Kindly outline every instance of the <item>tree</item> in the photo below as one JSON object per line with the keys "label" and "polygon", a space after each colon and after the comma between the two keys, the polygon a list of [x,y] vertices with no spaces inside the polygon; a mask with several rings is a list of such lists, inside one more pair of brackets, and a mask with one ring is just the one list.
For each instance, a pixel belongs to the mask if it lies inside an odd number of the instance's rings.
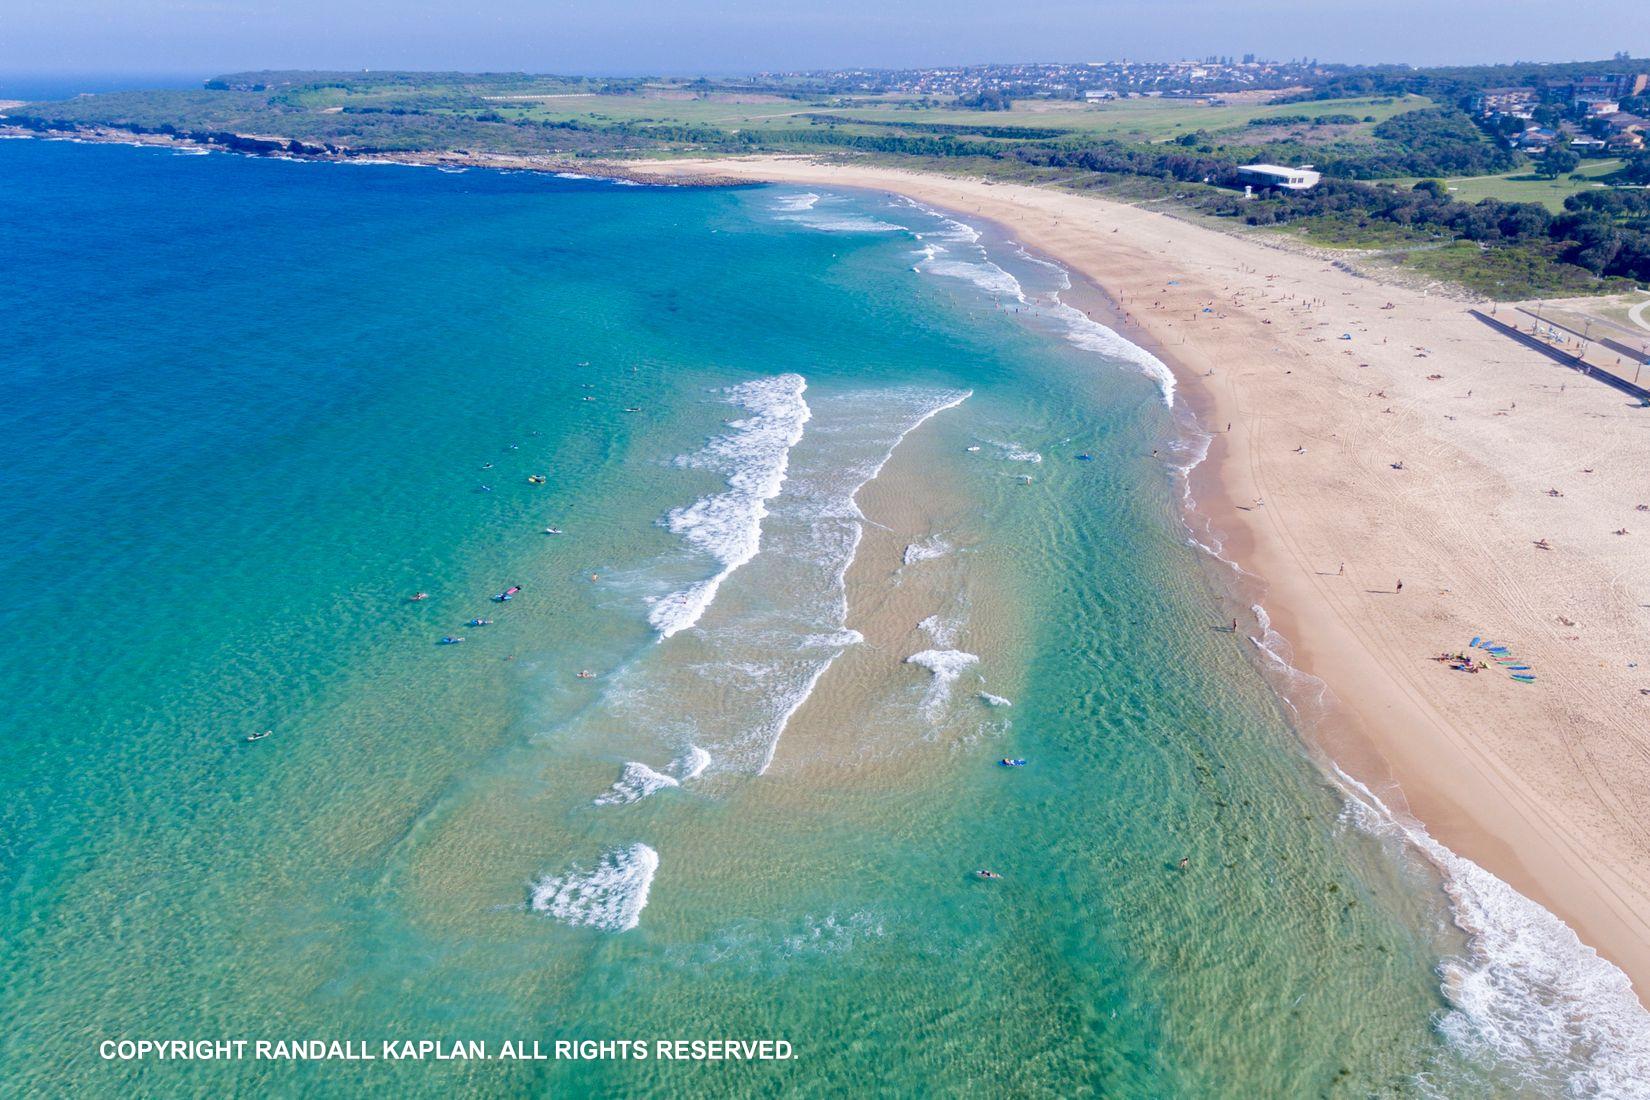
{"label": "tree", "polygon": [[1639,153],[1632,157],[1622,169],[1619,178],[1620,182],[1650,185],[1650,151]]}
{"label": "tree", "polygon": [[1566,146],[1555,144],[1547,149],[1539,158],[1538,169],[1540,174],[1552,179],[1574,171],[1580,164],[1580,157]]}

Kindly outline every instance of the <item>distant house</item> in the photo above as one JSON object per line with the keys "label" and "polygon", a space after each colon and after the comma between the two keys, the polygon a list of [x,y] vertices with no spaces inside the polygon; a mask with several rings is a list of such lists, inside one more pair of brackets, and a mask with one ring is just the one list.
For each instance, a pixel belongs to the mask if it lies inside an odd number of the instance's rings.
{"label": "distant house", "polygon": [[1540,98],[1536,89],[1525,87],[1487,88],[1477,96],[1473,105],[1477,113],[1487,116],[1505,114],[1517,117],[1529,117]]}
{"label": "distant house", "polygon": [[1577,94],[1574,98],[1574,103],[1577,108],[1582,110],[1590,117],[1600,117],[1618,113],[1620,109],[1620,103],[1616,98],[1590,95],[1586,94]]}
{"label": "distant house", "polygon": [[1240,178],[1247,185],[1298,191],[1308,190],[1320,182],[1322,174],[1307,167],[1293,168],[1269,164],[1240,165],[1237,170]]}
{"label": "distant house", "polygon": [[1541,151],[1548,147],[1557,139],[1558,135],[1553,129],[1532,125],[1526,128],[1524,132],[1515,138],[1514,143],[1518,148],[1528,151]]}

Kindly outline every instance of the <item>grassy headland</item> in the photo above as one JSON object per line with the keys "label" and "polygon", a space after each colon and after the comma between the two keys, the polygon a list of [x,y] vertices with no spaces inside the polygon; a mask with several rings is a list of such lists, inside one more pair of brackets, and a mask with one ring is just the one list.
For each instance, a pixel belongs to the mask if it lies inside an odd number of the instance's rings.
{"label": "grassy headland", "polygon": [[[201,89],[112,93],[6,108],[3,123],[25,130],[184,141],[255,153],[335,158],[370,156],[543,164],[573,160],[776,152],[849,155],[1177,205],[1189,213],[1283,232],[1292,240],[1371,254],[1494,297],[1618,290],[1650,275],[1650,153],[1602,156],[1554,173],[1517,149],[1503,117],[1473,111],[1482,89],[1510,79],[1583,79],[1613,64],[1437,70],[1316,68],[1287,74],[1289,86],[1159,94],[1065,94],[1066,85],[990,83],[987,69],[973,94],[935,95],[918,73],[868,84],[861,74],[802,74],[735,81],[607,79],[516,74],[286,72],[233,74],[209,80]],[[1325,181],[1308,192],[1242,196],[1236,166],[1256,162],[1314,165]]]}

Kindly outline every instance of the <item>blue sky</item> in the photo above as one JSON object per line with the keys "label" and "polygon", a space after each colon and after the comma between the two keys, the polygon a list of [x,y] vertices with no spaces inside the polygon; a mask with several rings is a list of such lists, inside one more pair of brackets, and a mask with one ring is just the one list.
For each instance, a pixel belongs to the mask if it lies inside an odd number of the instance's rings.
{"label": "blue sky", "polygon": [[56,72],[206,75],[251,68],[404,68],[606,73],[737,73],[757,70],[857,66],[893,67],[982,61],[1144,59],[1243,53],[1357,62],[1394,61],[1429,63],[1602,58],[1620,50],[1650,56],[1650,18],[1645,0],[1588,0],[1560,5],[1541,0],[1032,0],[460,0],[0,0],[0,74]]}

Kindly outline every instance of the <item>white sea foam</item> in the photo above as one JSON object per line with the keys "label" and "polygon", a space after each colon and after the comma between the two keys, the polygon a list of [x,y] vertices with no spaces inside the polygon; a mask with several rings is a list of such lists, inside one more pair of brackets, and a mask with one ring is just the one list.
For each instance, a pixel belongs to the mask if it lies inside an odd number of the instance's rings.
{"label": "white sea foam", "polygon": [[809,647],[835,647],[844,648],[863,643],[865,637],[859,631],[847,628],[823,634],[812,634],[803,639],[803,645]]}
{"label": "white sea foam", "polygon": [[640,762],[627,762],[612,787],[594,800],[595,805],[617,805],[634,803],[661,790],[675,788],[702,775],[712,761],[710,754],[696,745],[690,744],[685,752],[671,763],[670,769],[675,775],[662,773]]}
{"label": "white sea foam", "polygon": [[595,805],[613,805],[633,803],[662,789],[680,786],[676,778],[659,772],[642,763],[633,761],[625,764],[618,779],[608,791],[594,799]]}
{"label": "white sea foam", "polygon": [[947,648],[952,646],[961,627],[961,623],[954,619],[935,614],[926,617],[918,623],[918,628],[930,637],[936,647]]}
{"label": "white sea foam", "polygon": [[723,566],[713,577],[655,600],[648,618],[663,640],[695,624],[714,600],[721,583],[758,553],[767,502],[777,495],[785,480],[790,450],[802,437],[811,412],[803,398],[806,381],[794,373],[733,386],[728,392],[728,400],[747,409],[753,415],[730,423],[731,433],[714,438],[699,454],[682,459],[683,464],[715,468],[727,472],[727,490],[670,512],[662,522],[690,546],[714,556]]}
{"label": "white sea foam", "polygon": [[821,204],[822,196],[812,193],[782,196],[776,199],[774,208],[778,217],[816,230],[828,232],[905,232],[907,227],[885,221],[844,208],[846,200],[833,196]]}
{"label": "white sea foam", "polygon": [[771,735],[767,737],[767,749],[757,769],[757,775],[765,774],[772,763],[779,743],[791,720],[811,696],[819,681],[841,652],[837,650],[816,665],[797,691],[781,704],[777,720],[771,726]]}
{"label": "white sea foam", "polygon": [[1015,442],[995,442],[1001,456],[1004,460],[1039,464],[1043,462],[1043,455],[1037,451],[1026,448]]}
{"label": "white sea foam", "polygon": [[949,700],[952,686],[964,671],[977,663],[979,659],[976,655],[955,650],[932,649],[906,657],[905,663],[916,665],[931,671],[933,679],[921,705],[922,712],[927,719],[934,722],[940,716]]}
{"label": "white sea foam", "polygon": [[979,692],[980,699],[992,707],[1012,707],[1013,703],[1007,698],[984,691]]}
{"label": "white sea foam", "polygon": [[905,403],[915,413],[874,461],[848,471],[847,493],[839,498],[826,494],[815,501],[813,528],[818,534],[833,522],[846,525],[846,537],[835,542],[828,558],[833,568],[831,616],[840,626],[833,636],[823,639],[811,635],[830,650],[789,696],[777,701],[778,720],[759,731],[767,738],[767,747],[756,773],[764,774],[772,763],[785,729],[812,693],[821,678],[845,647],[863,642],[863,635],[847,628],[846,575],[854,559],[863,534],[864,517],[857,504],[858,493],[878,476],[900,444],[916,429],[940,413],[958,407],[972,395],[972,391],[917,391],[904,394],[883,394],[876,397],[879,406]]}
{"label": "white sea foam", "polygon": [[839,919],[834,913],[821,918],[805,917],[800,931],[784,936],[780,942],[781,953],[790,956],[820,954],[838,954],[848,951],[858,942],[867,938],[879,938],[886,934],[884,922],[873,914],[861,910]]}
{"label": "white sea foam", "polygon": [[696,745],[689,745],[687,753],[672,764],[680,778],[680,782],[686,782],[697,778],[705,772],[711,762],[712,758],[708,752]]}
{"label": "white sea foam", "polygon": [[1050,315],[1065,326],[1065,339],[1075,346],[1127,364],[1158,383],[1165,405],[1173,407],[1175,398],[1176,381],[1172,372],[1158,357],[1077,309],[1055,298],[1047,308]]}
{"label": "white sea foam", "polygon": [[1625,973],[1584,944],[1567,924],[1487,871],[1437,842],[1417,823],[1398,816],[1362,784],[1335,767],[1334,772],[1347,798],[1346,819],[1374,835],[1399,839],[1419,852],[1440,871],[1456,925],[1468,936],[1466,956],[1447,959],[1439,967],[1444,995],[1453,1008],[1440,1022],[1439,1029],[1457,1047],[1475,1054],[1489,1054],[1513,1066],[1538,1094],[1611,1097],[1650,1096],[1650,1014],[1638,1000]]}
{"label": "white sea foam", "polygon": [[593,870],[586,872],[575,866],[563,874],[543,877],[532,886],[528,903],[532,911],[544,913],[568,925],[593,927],[604,931],[621,932],[635,928],[648,901],[651,884],[659,864],[658,853],[646,844],[638,843],[605,854]]}
{"label": "white sea foam", "polygon": [[[1031,313],[1056,321],[1068,343],[1129,366],[1157,382],[1166,405],[1173,406],[1176,382],[1170,369],[1154,355],[1060,299],[1059,290],[1033,298],[1027,296],[1024,286],[1013,274],[991,259],[976,229],[929,207],[912,203],[941,222],[943,229],[937,234],[922,234],[921,258],[912,269],[922,273],[967,280],[993,296],[1000,304],[1006,301],[1028,306]],[[1070,274],[1059,265],[1030,255],[1022,246],[1016,246],[1021,258],[1057,272],[1061,289],[1071,288]]]}
{"label": "white sea foam", "polygon": [[926,274],[963,280],[971,283],[998,301],[1007,300],[1022,302],[1026,300],[1021,284],[1013,275],[992,261],[962,256],[942,245],[929,242],[920,250],[921,259],[913,266],[913,270]]}
{"label": "white sea foam", "polygon": [[902,558],[902,564],[908,566],[916,563],[941,557],[950,552],[953,547],[945,540],[937,536],[932,536],[920,542],[909,544],[905,547]]}
{"label": "white sea foam", "polygon": [[1004,300],[1022,303],[1027,300],[1022,285],[1016,277],[991,259],[979,242],[981,237],[979,231],[932,208],[912,203],[939,222],[941,229],[919,235],[922,245],[917,254],[921,257],[912,267],[919,273],[967,281],[989,294],[1000,303]]}
{"label": "white sea foam", "polygon": [[[865,520],[855,497],[882,470],[901,441],[926,420],[965,401],[969,393],[914,387],[876,387],[818,397],[803,441],[785,454],[784,481],[766,504],[756,551],[718,599],[719,615],[706,615],[691,634],[641,660],[605,692],[604,725],[657,732],[662,750],[679,754],[691,742],[714,756],[717,773],[761,774],[772,766],[782,739],[839,655],[865,638],[847,626],[846,576],[861,542]],[[685,697],[705,701],[688,715],[682,710]],[[667,772],[681,780],[685,771],[679,763]],[[693,462],[710,462],[702,452]]]}

